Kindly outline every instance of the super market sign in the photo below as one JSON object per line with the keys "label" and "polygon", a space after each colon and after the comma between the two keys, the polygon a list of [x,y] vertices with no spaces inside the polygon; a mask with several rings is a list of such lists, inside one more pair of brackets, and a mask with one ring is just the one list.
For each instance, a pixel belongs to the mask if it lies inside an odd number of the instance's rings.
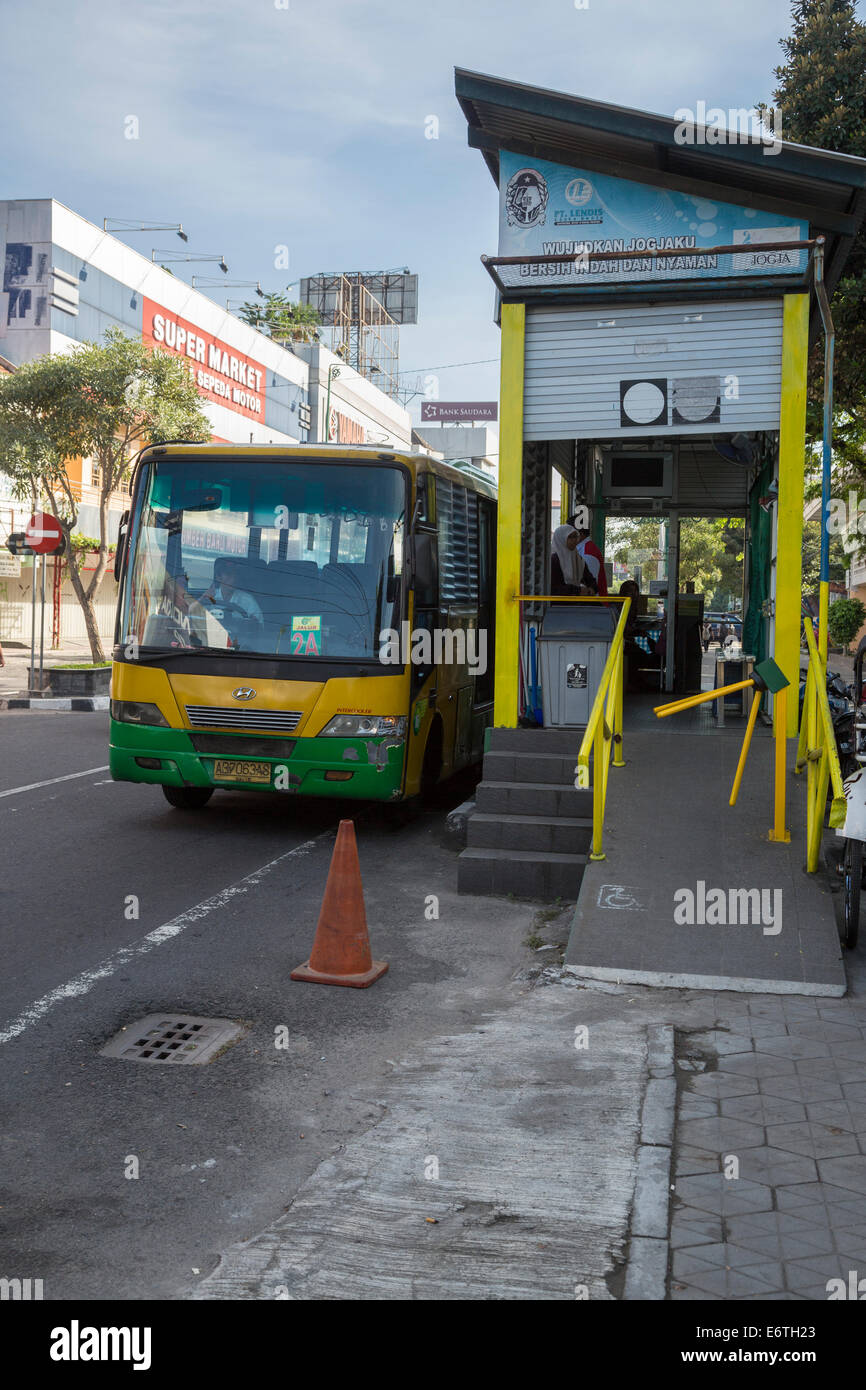
{"label": "super market sign", "polygon": [[[789,217],[540,160],[502,150],[500,157],[500,256],[573,255],[577,260],[498,267],[503,281],[509,288],[531,284],[536,289],[585,284],[714,279],[803,272],[807,263],[806,249],[761,249],[768,244],[803,241],[808,237],[808,224]],[[742,246],[743,250],[721,255],[712,250],[718,246]],[[614,258],[598,262],[580,254],[605,252]],[[634,253],[662,251],[674,253],[659,257]]]}
{"label": "super market sign", "polygon": [[162,350],[188,360],[191,373],[201,395],[252,419],[262,419],[264,411],[264,366],[227,345],[192,323],[145,298],[143,302],[143,336],[146,341]]}

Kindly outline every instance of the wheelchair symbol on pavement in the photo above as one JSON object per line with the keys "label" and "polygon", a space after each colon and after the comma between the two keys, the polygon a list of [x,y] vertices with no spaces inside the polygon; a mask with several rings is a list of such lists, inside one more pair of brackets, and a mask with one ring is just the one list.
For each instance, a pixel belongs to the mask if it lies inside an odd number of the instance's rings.
{"label": "wheelchair symbol on pavement", "polygon": [[631,910],[643,910],[644,904],[635,893],[638,891],[622,885],[602,885],[599,890],[597,901],[598,907]]}

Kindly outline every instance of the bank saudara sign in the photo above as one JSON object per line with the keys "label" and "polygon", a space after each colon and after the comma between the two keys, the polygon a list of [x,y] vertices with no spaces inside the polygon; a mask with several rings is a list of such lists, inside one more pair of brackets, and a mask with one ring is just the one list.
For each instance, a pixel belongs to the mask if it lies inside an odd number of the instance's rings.
{"label": "bank saudara sign", "polygon": [[157,347],[188,360],[192,375],[201,394],[251,418],[264,418],[264,367],[200,329],[197,325],[169,312],[159,305],[145,299],[143,305],[143,337]]}

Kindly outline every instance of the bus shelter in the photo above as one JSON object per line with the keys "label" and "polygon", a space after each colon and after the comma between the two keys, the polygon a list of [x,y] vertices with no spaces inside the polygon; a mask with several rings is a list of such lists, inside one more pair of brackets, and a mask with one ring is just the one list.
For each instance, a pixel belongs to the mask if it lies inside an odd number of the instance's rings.
{"label": "bus shelter", "polygon": [[[501,337],[499,500],[495,651],[495,703],[490,762],[528,749],[525,627],[542,617],[550,590],[553,479],[559,474],[562,520],[580,510],[599,550],[614,518],[641,518],[658,522],[658,550],[639,587],[663,598],[668,636],[657,665],[661,699],[695,689],[694,642],[703,614],[700,597],[679,582],[679,541],[685,517],[739,518],[744,533],[742,648],[758,665],[772,658],[794,697],[764,700],[782,756],[798,728],[807,367],[832,331],[829,302],[866,209],[866,160],[784,142],[767,133],[720,130],[457,69],[456,95],[467,120],[469,146],[479,150],[499,191],[499,246],[481,259],[492,282]],[[559,758],[562,785],[580,739],[569,729],[549,736],[532,754]],[[501,891],[508,874],[477,868],[464,876],[469,891]],[[569,892],[569,878],[539,872],[534,885]],[[522,799],[514,791],[497,805],[500,814],[518,813]],[[582,808],[575,802],[568,808],[576,825]],[[824,455],[829,476],[829,423]]]}
{"label": "bus shelter", "polygon": [[[677,515],[742,515],[749,529],[744,641],[758,658],[771,654],[792,682],[799,669],[806,385],[809,351],[823,333],[814,289],[816,256],[823,260],[823,282],[831,296],[866,208],[866,160],[752,136],[712,144],[719,132],[669,118],[458,70],[455,89],[468,123],[469,144],[480,151],[499,190],[499,254],[482,258],[494,282],[502,334],[497,623],[496,726],[513,726],[518,719],[518,595],[547,592],[551,471],[563,477],[570,504],[586,503],[595,540],[603,542],[606,517],[645,514],[666,522],[669,576],[675,585]],[[767,525],[754,515],[759,498],[770,498]],[[787,733],[796,733],[796,706],[790,706]]]}

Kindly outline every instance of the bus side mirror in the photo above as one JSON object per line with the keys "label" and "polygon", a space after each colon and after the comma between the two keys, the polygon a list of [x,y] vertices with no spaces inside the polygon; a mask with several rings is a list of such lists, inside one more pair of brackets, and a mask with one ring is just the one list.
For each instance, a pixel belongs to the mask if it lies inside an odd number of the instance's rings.
{"label": "bus side mirror", "polygon": [[118,529],[118,533],[113,570],[115,581],[119,582],[124,568],[129,519],[130,513],[126,509],[121,517]]}
{"label": "bus side mirror", "polygon": [[412,539],[412,577],[416,600],[416,608],[435,608],[438,604],[438,554],[437,537],[435,532],[417,531]]}

